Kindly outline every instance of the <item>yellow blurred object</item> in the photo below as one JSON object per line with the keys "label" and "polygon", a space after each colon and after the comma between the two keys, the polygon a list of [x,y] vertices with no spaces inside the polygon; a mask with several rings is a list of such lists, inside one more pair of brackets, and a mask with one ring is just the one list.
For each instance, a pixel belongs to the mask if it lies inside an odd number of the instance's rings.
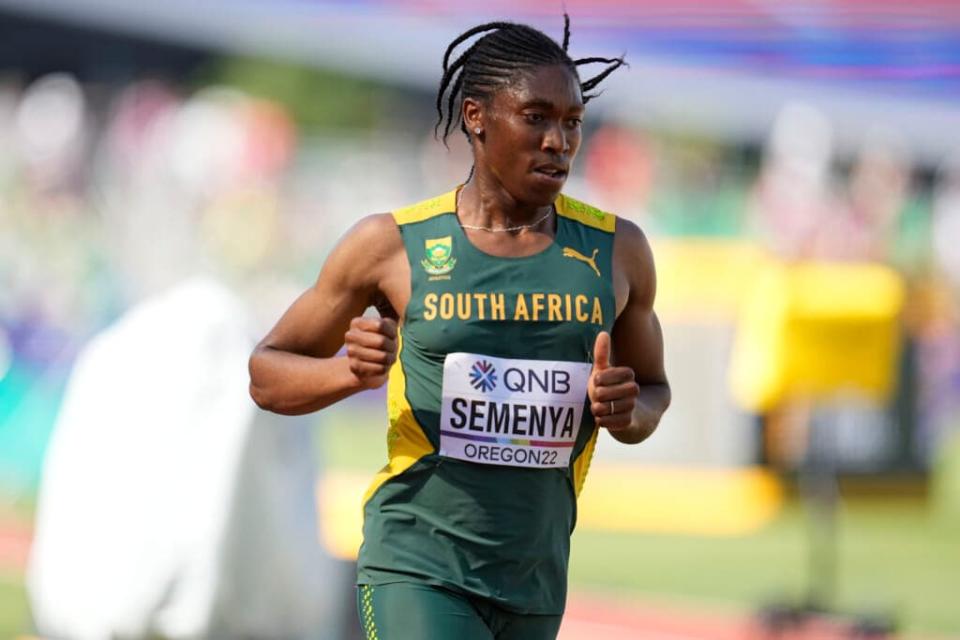
{"label": "yellow blurred object", "polygon": [[743,303],[752,293],[755,280],[769,261],[764,251],[754,244],[738,240],[698,239],[671,240],[659,238],[652,241],[656,265],[658,284],[656,310],[661,319],[683,322],[734,322]]}
{"label": "yellow blurred object", "polygon": [[322,475],[317,485],[318,512],[321,518],[318,527],[321,540],[328,553],[336,557],[347,560],[356,560],[362,538],[362,515],[363,497],[370,483],[371,474],[339,471],[331,471]]}
{"label": "yellow blurred object", "polygon": [[[768,471],[758,468],[716,469],[679,467],[641,467],[634,465],[594,465],[578,504],[578,527],[592,530],[720,536],[741,535],[755,531],[772,520],[782,507],[783,493],[778,477]],[[362,540],[362,499],[369,482],[369,475],[347,472],[327,472],[318,483],[317,492],[321,517],[319,525],[321,540],[329,553],[342,559],[355,560]]]}
{"label": "yellow blurred object", "polygon": [[589,476],[578,504],[578,527],[593,530],[714,536],[742,535],[755,531],[770,522],[779,511],[783,501],[782,485],[774,474],[761,468],[718,469],[687,467],[656,467],[629,465],[606,465],[593,468]]}
{"label": "yellow blurred object", "polygon": [[861,263],[802,263],[786,265],[771,260],[754,281],[753,291],[744,303],[731,363],[731,384],[734,397],[744,409],[763,413],[791,396],[814,399],[834,396],[848,390],[881,400],[887,398],[892,391],[899,345],[899,320],[904,298],[904,283],[896,272],[882,265]]}

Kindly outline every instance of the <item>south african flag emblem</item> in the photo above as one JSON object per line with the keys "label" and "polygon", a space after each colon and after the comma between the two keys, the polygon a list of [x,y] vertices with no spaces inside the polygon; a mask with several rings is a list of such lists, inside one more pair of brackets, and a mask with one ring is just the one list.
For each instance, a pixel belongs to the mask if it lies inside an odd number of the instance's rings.
{"label": "south african flag emblem", "polygon": [[427,239],[425,242],[425,259],[421,260],[421,264],[426,272],[431,275],[443,275],[452,271],[456,264],[456,260],[452,255],[452,236],[441,237],[443,238]]}

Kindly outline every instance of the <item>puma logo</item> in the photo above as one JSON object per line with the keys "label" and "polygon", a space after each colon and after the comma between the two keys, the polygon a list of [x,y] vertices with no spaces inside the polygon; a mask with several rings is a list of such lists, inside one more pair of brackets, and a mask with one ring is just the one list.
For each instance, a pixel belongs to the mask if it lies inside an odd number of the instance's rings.
{"label": "puma logo", "polygon": [[597,266],[595,260],[600,249],[595,248],[589,258],[572,248],[568,247],[564,247],[562,253],[564,257],[568,257],[583,262],[592,268],[598,277],[602,276]]}

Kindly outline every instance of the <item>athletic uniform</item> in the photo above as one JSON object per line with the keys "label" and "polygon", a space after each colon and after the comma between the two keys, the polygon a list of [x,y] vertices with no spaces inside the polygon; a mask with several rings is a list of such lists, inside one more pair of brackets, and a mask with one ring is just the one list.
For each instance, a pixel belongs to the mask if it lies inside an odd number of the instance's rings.
{"label": "athletic uniform", "polygon": [[[479,250],[467,239],[456,218],[456,191],[394,212],[411,269],[411,296],[400,326],[398,359],[391,369],[388,384],[388,461],[364,496],[364,539],[359,558],[359,609],[368,638],[526,638],[554,638],[565,605],[570,535],[576,521],[576,498],[584,481],[598,434],[585,396],[596,334],[613,327],[615,304],[611,273],[615,217],[561,194],[556,201],[557,227],[554,243],[540,253],[524,257],[494,257]],[[459,622],[450,627],[411,630],[416,609],[443,610]],[[477,618],[486,626],[474,635]]]}

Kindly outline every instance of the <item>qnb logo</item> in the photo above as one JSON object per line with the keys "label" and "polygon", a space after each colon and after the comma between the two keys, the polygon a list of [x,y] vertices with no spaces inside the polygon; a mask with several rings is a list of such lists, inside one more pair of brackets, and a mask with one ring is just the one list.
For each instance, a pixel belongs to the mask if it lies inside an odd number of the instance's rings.
{"label": "qnb logo", "polygon": [[485,393],[491,391],[496,387],[497,377],[495,368],[491,363],[485,360],[481,360],[474,363],[470,369],[469,376],[471,385],[478,390]]}

